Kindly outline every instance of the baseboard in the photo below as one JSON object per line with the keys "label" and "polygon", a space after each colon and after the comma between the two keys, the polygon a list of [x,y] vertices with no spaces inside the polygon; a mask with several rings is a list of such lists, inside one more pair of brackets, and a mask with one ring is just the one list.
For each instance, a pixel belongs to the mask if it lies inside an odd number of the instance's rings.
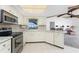
{"label": "baseboard", "polygon": [[45,43],[45,41],[37,41],[33,42],[26,42],[26,44],[31,43]]}
{"label": "baseboard", "polygon": [[46,43],[53,46],[63,49],[65,48],[52,44],[47,42],[44,43]]}
{"label": "baseboard", "polygon": [[45,43],[50,45],[53,46],[63,49],[65,48],[52,44],[45,41],[36,41],[34,42],[26,42],[26,44],[31,43]]}

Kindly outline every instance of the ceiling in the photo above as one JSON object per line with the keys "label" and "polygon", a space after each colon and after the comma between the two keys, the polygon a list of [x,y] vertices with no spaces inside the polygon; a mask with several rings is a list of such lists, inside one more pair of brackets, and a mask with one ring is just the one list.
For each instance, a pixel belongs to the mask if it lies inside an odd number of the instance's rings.
{"label": "ceiling", "polygon": [[15,5],[15,8],[25,16],[34,16],[45,17],[52,16],[60,14],[65,13],[68,11],[68,7],[71,7],[68,5]]}
{"label": "ceiling", "polygon": [[45,5],[22,5],[21,7],[24,11],[25,12],[32,14],[40,14],[44,12],[47,8],[47,6]]}

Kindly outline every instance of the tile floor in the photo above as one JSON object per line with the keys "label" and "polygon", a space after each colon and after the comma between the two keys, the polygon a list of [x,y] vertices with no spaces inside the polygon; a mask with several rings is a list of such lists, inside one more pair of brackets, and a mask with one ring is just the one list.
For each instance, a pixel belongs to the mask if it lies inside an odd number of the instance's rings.
{"label": "tile floor", "polygon": [[78,49],[71,47],[65,45],[64,49],[61,49],[50,45],[45,43],[30,43],[25,45],[23,50],[22,53],[79,53],[79,49]]}

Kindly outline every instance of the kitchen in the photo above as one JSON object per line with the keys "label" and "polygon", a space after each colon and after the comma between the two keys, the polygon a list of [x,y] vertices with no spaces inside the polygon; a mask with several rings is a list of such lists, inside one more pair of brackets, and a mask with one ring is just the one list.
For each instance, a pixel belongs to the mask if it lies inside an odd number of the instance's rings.
{"label": "kitchen", "polygon": [[[73,46],[75,46],[72,42],[72,44],[68,44],[71,42],[66,41],[68,36],[66,37],[64,36],[70,32],[66,33],[67,31],[64,29],[69,28],[70,28],[74,26],[77,28],[77,35],[79,35],[78,30],[79,30],[78,21],[79,23],[78,18],[79,17],[77,17],[73,15],[72,16],[71,10],[68,15],[67,11],[68,13],[68,8],[70,8],[70,10],[76,7],[79,7],[79,6],[72,7],[68,5],[56,5],[58,6],[54,5],[29,5],[31,6],[27,5],[10,5],[4,6],[6,5],[1,5],[0,8],[1,9],[0,12],[0,52],[3,53],[20,53],[35,52],[39,52],[37,53],[42,52],[40,53],[45,52],[70,52],[66,50],[68,50],[68,47],[70,51],[72,49],[76,50],[74,52],[77,50],[78,52],[79,50],[78,48],[73,48]],[[32,44],[36,45],[33,48]],[[72,35],[74,35],[76,34],[72,32]],[[73,12],[76,13],[78,13],[79,9],[77,12]],[[67,45],[64,45],[64,41],[65,43]],[[46,46],[50,46],[51,47],[46,47]],[[45,48],[44,49],[44,50],[41,49]],[[38,48],[40,49],[35,49]],[[72,45],[72,47],[70,46]],[[66,14],[63,14],[64,13]],[[48,51],[49,50],[51,51]]]}

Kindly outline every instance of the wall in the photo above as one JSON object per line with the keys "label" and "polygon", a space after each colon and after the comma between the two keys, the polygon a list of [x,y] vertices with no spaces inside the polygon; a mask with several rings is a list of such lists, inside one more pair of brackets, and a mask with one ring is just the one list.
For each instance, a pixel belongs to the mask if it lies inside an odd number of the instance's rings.
{"label": "wall", "polygon": [[50,24],[48,23],[53,22],[55,22],[55,29],[57,24],[59,28],[60,27],[63,25],[65,26],[64,29],[68,28],[67,27],[67,25],[72,26],[73,24],[72,25],[73,21],[72,20],[64,18],[58,17],[53,17],[46,19],[46,23],[47,27],[46,25],[48,31],[49,29],[50,31]]}
{"label": "wall", "polygon": [[57,22],[54,24],[59,26],[59,27],[63,25],[65,26],[65,29],[67,25],[73,26],[71,25],[75,26],[74,30],[76,34],[77,37],[79,37],[79,18],[74,18],[76,17],[72,18],[63,18],[59,17],[61,18],[53,17],[51,18],[45,19],[47,20],[46,23],[47,27],[46,28],[47,30],[51,30],[49,29],[49,25],[50,27],[49,22],[53,21],[51,22]]}
{"label": "wall", "polygon": [[33,18],[38,19],[38,25],[45,25],[45,22],[46,18],[44,17],[26,17],[26,25],[28,25],[28,22],[29,18]]}
{"label": "wall", "polygon": [[[74,24],[76,33],[78,36],[79,38],[79,18],[74,18],[76,17],[72,18],[73,24]],[[79,9],[78,9],[74,11],[73,10],[72,14],[77,15],[79,15]]]}

